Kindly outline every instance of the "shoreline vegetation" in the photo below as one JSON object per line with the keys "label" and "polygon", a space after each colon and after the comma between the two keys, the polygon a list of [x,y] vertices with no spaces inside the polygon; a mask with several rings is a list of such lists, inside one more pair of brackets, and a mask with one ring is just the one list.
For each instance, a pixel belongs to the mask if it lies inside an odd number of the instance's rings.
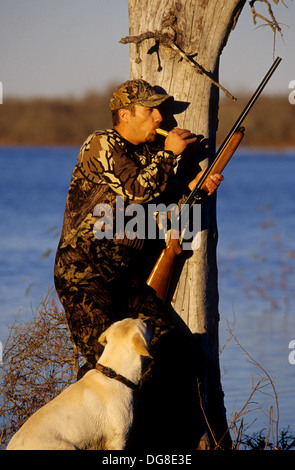
{"label": "shoreline vegetation", "polygon": [[[109,99],[114,87],[112,86],[101,93],[89,92],[80,98],[75,97],[53,98],[32,98],[24,99],[9,97],[5,98],[0,108],[0,145],[81,145],[87,136],[95,130],[108,128],[112,127],[109,105]],[[295,129],[293,124],[295,116],[295,105],[291,105],[288,100],[288,96],[270,96],[266,95],[259,98],[252,110],[245,120],[244,125],[246,129],[245,137],[240,147],[271,148],[280,150],[290,148],[295,148]],[[235,102],[225,98],[221,99],[219,105],[219,120],[217,136],[217,145],[220,145],[247,103],[249,96],[243,95]]]}

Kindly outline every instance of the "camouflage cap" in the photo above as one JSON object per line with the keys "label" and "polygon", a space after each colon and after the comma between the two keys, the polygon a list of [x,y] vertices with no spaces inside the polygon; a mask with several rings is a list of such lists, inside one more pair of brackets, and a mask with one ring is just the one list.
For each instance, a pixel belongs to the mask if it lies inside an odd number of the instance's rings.
{"label": "camouflage cap", "polygon": [[114,91],[110,100],[110,106],[111,112],[128,106],[131,104],[136,104],[141,105],[147,107],[156,107],[165,101],[174,99],[171,95],[163,94],[158,94],[150,84],[142,79],[136,80],[130,80],[118,86]]}

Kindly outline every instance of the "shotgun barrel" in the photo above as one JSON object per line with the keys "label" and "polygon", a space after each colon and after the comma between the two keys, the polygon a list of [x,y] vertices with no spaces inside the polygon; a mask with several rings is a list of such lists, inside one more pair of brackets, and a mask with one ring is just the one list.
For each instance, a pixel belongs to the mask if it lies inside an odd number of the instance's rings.
{"label": "shotgun barrel", "polygon": [[263,79],[251,98],[232,128],[221,145],[215,157],[213,162],[207,169],[202,176],[198,183],[188,196],[186,203],[192,206],[197,199],[199,199],[200,190],[208,176],[211,171],[211,168],[217,161],[234,134],[240,129],[241,125],[266,85],[278,66],[282,59],[278,56]]}
{"label": "shotgun barrel", "polygon": [[[207,169],[202,176],[198,183],[188,196],[186,203],[191,207],[200,197],[200,191],[203,186],[205,181],[212,172],[212,168],[216,163],[224,150],[229,143],[232,137],[236,132],[240,130],[242,124],[246,117],[256,101],[268,82],[278,66],[282,59],[278,56],[270,68],[251,98],[239,117],[226,137],[220,147],[211,165]],[[159,128],[155,130],[159,134],[166,137],[168,134],[168,132]]]}

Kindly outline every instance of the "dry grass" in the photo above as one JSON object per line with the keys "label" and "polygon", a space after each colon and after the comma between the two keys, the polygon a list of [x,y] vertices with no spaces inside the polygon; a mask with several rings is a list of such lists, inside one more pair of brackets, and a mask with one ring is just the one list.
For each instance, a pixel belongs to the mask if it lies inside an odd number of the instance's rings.
{"label": "dry grass", "polygon": [[32,312],[32,320],[24,323],[17,320],[10,328],[10,332],[3,349],[3,365],[0,369],[0,445],[5,446],[13,435],[25,421],[28,417],[53,398],[76,379],[76,375],[79,365],[79,358],[75,347],[72,342],[63,313],[57,309],[51,291],[38,308]]}

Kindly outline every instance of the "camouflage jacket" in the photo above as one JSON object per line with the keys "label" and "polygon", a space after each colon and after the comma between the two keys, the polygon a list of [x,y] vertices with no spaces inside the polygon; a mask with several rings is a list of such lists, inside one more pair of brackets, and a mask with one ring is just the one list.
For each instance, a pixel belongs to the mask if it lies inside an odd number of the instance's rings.
{"label": "camouflage jacket", "polygon": [[174,175],[173,169],[176,163],[174,153],[161,150],[154,153],[147,144],[135,146],[125,140],[114,129],[104,131],[97,131],[90,135],[82,146],[77,158],[78,162],[73,171],[66,203],[63,226],[55,263],[55,282],[60,286],[60,281],[82,283],[87,282],[99,272],[109,279],[114,278],[117,267],[116,258],[120,263],[119,244],[125,243],[130,244],[137,249],[140,245],[139,240],[122,240],[118,243],[115,239],[98,240],[94,235],[93,228],[98,219],[93,213],[96,204],[107,204],[114,209],[116,201],[116,196],[123,196],[126,204],[135,203],[147,203],[160,195],[165,190],[170,177]]}

